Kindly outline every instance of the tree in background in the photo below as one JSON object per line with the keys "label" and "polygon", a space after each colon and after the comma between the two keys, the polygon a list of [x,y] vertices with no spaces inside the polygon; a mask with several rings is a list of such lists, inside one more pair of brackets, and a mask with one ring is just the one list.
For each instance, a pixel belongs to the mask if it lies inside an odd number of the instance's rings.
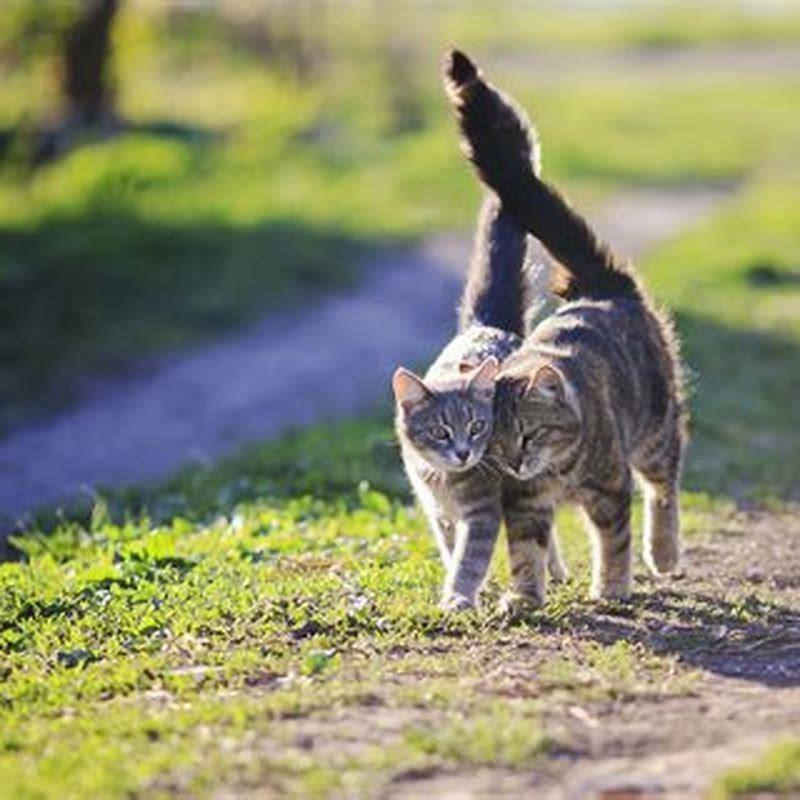
{"label": "tree in background", "polygon": [[109,63],[111,51],[111,29],[119,4],[118,0],[83,0],[83,8],[67,34],[63,54],[62,90],[67,104],[67,124],[82,127],[107,127],[114,124],[113,93],[109,84]]}
{"label": "tree in background", "polygon": [[35,161],[43,162],[60,156],[82,136],[108,136],[118,131],[120,126],[113,105],[113,93],[110,83],[111,30],[119,5],[119,0],[82,0],[79,13],[65,33],[61,60],[61,89],[66,111],[53,128],[44,131],[35,150]]}

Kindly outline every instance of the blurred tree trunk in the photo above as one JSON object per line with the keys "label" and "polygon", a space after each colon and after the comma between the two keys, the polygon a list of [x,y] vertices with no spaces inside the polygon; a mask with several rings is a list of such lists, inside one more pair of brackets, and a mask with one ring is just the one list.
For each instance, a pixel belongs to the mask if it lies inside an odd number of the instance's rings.
{"label": "blurred tree trunk", "polygon": [[102,126],[113,118],[113,95],[109,83],[108,66],[111,49],[111,29],[119,4],[118,0],[82,0],[82,8],[77,19],[67,34],[64,52],[62,90],[67,103],[69,117],[71,122],[80,126]]}
{"label": "blurred tree trunk", "polygon": [[78,0],[79,10],[76,18],[66,32],[61,58],[61,89],[65,107],[63,114],[55,124],[43,130],[34,149],[34,163],[43,163],[62,156],[81,138],[86,135],[103,137],[112,135],[120,130],[120,123],[114,111],[113,96],[109,75],[109,64],[111,52],[111,30],[119,5],[119,0]]}

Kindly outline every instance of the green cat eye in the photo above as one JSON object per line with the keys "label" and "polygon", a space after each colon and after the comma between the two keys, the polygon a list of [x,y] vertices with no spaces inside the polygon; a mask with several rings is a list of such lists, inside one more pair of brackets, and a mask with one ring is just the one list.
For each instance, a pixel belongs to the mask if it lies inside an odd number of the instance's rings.
{"label": "green cat eye", "polygon": [[437,440],[443,441],[450,438],[450,433],[448,429],[440,425],[435,425],[437,426],[432,426],[429,430],[431,437]]}
{"label": "green cat eye", "polygon": [[486,426],[486,422],[483,420],[475,420],[470,423],[469,428],[469,434],[472,436],[477,436],[485,430]]}

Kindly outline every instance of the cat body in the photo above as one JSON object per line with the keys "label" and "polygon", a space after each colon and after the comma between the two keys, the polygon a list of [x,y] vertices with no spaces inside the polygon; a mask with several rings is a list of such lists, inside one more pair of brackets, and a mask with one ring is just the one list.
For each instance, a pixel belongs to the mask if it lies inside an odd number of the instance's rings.
{"label": "cat body", "polygon": [[[525,305],[524,274],[526,235],[508,216],[494,196],[488,196],[482,208],[473,256],[460,310],[460,329],[421,378],[401,367],[392,379],[396,402],[396,429],[406,472],[434,535],[446,573],[441,603],[446,608],[454,610],[474,606],[497,537],[503,513],[505,493],[519,494],[518,483],[483,461],[494,429],[495,378],[502,362],[521,345]],[[553,543],[550,567],[555,578],[564,578],[565,571]]]}
{"label": "cat body", "polygon": [[524,487],[526,513],[507,528],[513,587],[509,600],[539,603],[545,599],[544,570],[556,504],[569,500],[583,507],[594,544],[592,593],[594,597],[627,598],[631,590],[631,550],[630,511],[634,472],[645,488],[644,558],[656,574],[672,570],[679,554],[679,481],[686,440],[686,413],[677,343],[669,319],[654,309],[629,266],[619,263],[579,214],[533,171],[524,155],[530,135],[526,117],[513,103],[484,81],[470,60],[456,51],[446,65],[448,91],[457,113],[465,152],[520,228],[534,235],[558,262],[554,290],[566,303],[539,324],[516,351],[506,359],[497,379],[494,433],[486,460]]}
{"label": "cat body", "polygon": [[[443,607],[452,610],[473,607],[485,576],[504,514],[513,509],[526,494],[526,487],[487,462],[483,457],[485,451],[466,469],[454,469],[422,454],[420,444],[424,437],[424,428],[432,424],[447,424],[457,429],[469,430],[470,424],[480,419],[493,426],[494,386],[485,386],[483,395],[485,406],[476,408],[474,403],[480,396],[475,387],[466,386],[464,375],[473,373],[475,366],[491,362],[501,363],[520,346],[522,339],[515,334],[487,326],[473,324],[452,340],[429,369],[424,378],[425,385],[436,389],[428,408],[406,417],[400,409],[397,416],[397,427],[405,469],[437,544],[446,575],[442,596]],[[556,580],[565,580],[566,572],[554,537],[548,543],[550,575]],[[491,431],[486,446],[491,448]]]}
{"label": "cat body", "polygon": [[[529,539],[536,537],[536,519],[546,528],[558,503],[575,502],[583,508],[594,543],[592,596],[627,599],[631,588],[631,545],[630,512],[634,473],[638,474],[645,491],[644,556],[653,573],[669,572],[677,563],[679,552],[679,480],[685,441],[685,413],[679,389],[679,375],[662,321],[641,298],[613,297],[569,302],[537,327],[505,365],[497,381],[494,452],[506,472],[529,484],[536,500],[532,505]],[[530,561],[542,560],[548,543],[542,530],[539,554],[522,542],[511,560],[515,594],[543,599],[544,585],[527,582],[526,575],[539,574]]]}

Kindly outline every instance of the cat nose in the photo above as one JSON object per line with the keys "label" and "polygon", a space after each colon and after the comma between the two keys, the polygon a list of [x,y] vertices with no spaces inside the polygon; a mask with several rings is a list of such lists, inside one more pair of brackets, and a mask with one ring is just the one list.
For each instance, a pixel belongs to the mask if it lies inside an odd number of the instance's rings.
{"label": "cat nose", "polygon": [[520,456],[515,459],[510,460],[509,464],[514,472],[519,474],[522,467],[522,456]]}
{"label": "cat nose", "polygon": [[455,454],[458,459],[462,464],[466,463],[469,457],[470,453],[468,449],[464,448],[456,448]]}

